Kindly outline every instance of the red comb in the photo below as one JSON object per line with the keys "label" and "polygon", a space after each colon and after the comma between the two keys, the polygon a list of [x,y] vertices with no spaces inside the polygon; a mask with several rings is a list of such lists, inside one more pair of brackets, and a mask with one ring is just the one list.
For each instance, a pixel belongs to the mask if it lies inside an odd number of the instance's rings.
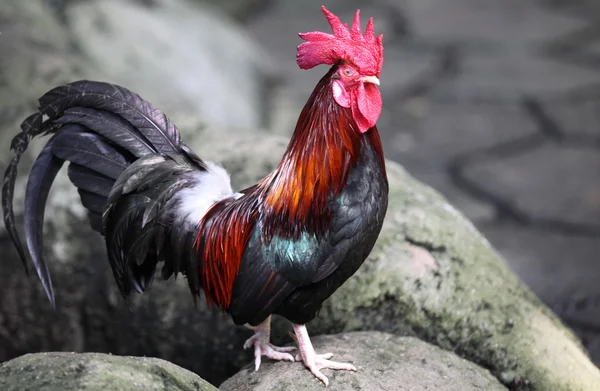
{"label": "red comb", "polygon": [[300,68],[307,69],[323,64],[332,65],[341,59],[350,61],[360,68],[361,73],[379,77],[383,61],[383,54],[382,35],[375,37],[373,18],[369,19],[364,36],[362,34],[360,24],[360,9],[356,12],[351,30],[348,30],[347,24],[342,24],[339,18],[322,6],[323,11],[333,31],[333,35],[322,32],[299,33],[300,37],[306,41],[298,46],[297,62]]}

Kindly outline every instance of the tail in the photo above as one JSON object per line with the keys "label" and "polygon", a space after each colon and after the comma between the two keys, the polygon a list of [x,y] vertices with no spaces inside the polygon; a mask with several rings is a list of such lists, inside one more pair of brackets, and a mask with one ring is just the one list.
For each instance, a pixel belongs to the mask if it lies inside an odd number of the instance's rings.
{"label": "tail", "polygon": [[179,161],[185,160],[201,168],[202,162],[182,143],[179,131],[163,113],[137,95],[122,87],[101,82],[79,81],[51,90],[39,99],[39,111],[28,117],[21,125],[22,132],[12,139],[11,148],[15,154],[5,172],[2,194],[2,206],[6,228],[16,248],[26,271],[29,272],[26,255],[16,228],[13,207],[13,199],[18,163],[32,138],[39,135],[52,135],[34,163],[28,179],[26,190],[24,215],[25,223],[25,235],[28,251],[46,292],[53,306],[55,302],[51,280],[43,253],[43,227],[45,206],[50,188],[58,172],[65,161],[69,161],[68,175],[72,183],[77,187],[83,204],[87,210],[92,228],[104,235],[104,230],[102,215],[112,188],[119,177],[133,162],[147,155],[159,155]]}

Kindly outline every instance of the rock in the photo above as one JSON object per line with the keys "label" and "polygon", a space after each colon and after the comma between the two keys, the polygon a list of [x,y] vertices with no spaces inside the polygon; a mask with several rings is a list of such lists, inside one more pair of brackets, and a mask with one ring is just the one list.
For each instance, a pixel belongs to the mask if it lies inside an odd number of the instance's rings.
{"label": "rock", "polygon": [[196,116],[213,125],[224,129],[233,128],[251,129],[266,126],[265,103],[268,99],[270,84],[274,81],[275,71],[267,54],[238,26],[206,5],[192,3],[186,0],[153,1],[151,6],[120,0],[79,2],[67,9],[67,18],[76,42],[90,60],[92,68],[104,74],[103,80],[123,85],[143,96],[166,112]]}
{"label": "rock", "polygon": [[216,391],[215,387],[193,373],[161,359],[142,357],[123,357],[104,354],[90,353],[81,354],[52,352],[48,353],[28,354],[0,364],[0,388],[5,391],[27,391],[31,390],[58,391],[74,391],[83,389],[93,391],[113,390],[128,391],[140,390],[191,391]]}
{"label": "rock", "polygon": [[[600,387],[600,372],[591,362],[578,340],[514,275],[490,245],[465,218],[435,191],[415,180],[398,165],[387,161],[390,184],[390,201],[385,224],[374,250],[358,272],[341,287],[325,304],[319,315],[308,327],[310,334],[326,334],[354,330],[380,330],[405,335],[413,335],[458,354],[489,369],[510,388],[527,387],[537,390],[586,390]],[[237,139],[228,138],[217,143],[210,140],[203,156],[214,159],[220,156],[232,174],[232,180],[243,186],[256,182],[261,174],[253,175],[256,165],[246,166],[257,154],[256,135],[244,135]],[[282,340],[289,330],[287,324],[277,323],[274,331]],[[274,160],[276,144],[271,140],[265,147]],[[227,159],[228,151],[236,152]]]}
{"label": "rock", "polygon": [[[85,60],[72,49],[68,31],[45,6],[43,0],[33,0],[24,2],[19,0],[4,0],[0,6],[0,23],[2,27],[0,38],[0,52],[5,54],[0,57],[0,145],[8,146],[20,123],[37,105],[37,98],[54,86],[81,78],[80,70],[85,67]],[[6,152],[0,154],[0,164],[5,164],[11,155]],[[26,155],[24,161],[29,160]]]}
{"label": "rock", "polygon": [[[466,177],[486,191],[510,202],[514,207],[537,221],[562,221],[566,224],[575,224],[592,227],[597,223],[600,212],[600,189],[597,183],[589,180],[590,173],[596,173],[600,167],[600,157],[596,148],[591,146],[587,149],[549,143],[532,150],[499,158],[480,159],[476,163],[466,167],[465,172]],[[577,189],[577,191],[568,193],[554,190],[557,178],[563,178],[560,186],[569,189]],[[536,178],[533,184],[530,178]]]}
{"label": "rock", "polygon": [[[399,165],[389,162],[390,202],[385,225],[376,247],[361,269],[328,300],[317,318],[307,326],[312,335],[358,330],[378,330],[417,337],[461,356],[488,369],[509,388],[539,390],[588,390],[600,386],[600,372],[590,361],[571,332],[523,286],[474,227],[436,192],[412,178]],[[61,201],[61,193],[52,197],[48,208],[53,214],[46,227],[46,241],[57,300],[58,311],[53,312],[36,277],[30,280],[24,276],[9,239],[0,235],[0,250],[5,255],[0,270],[0,361],[29,352],[48,350],[97,351],[123,355],[145,355],[163,358],[192,371],[217,385],[252,360],[252,353],[243,351],[241,345],[251,334],[247,329],[234,326],[228,316],[207,308],[201,300],[194,309],[185,281],[156,281],[148,293],[123,304],[107,265],[102,239],[89,229],[84,218],[72,212],[72,208]],[[187,128],[186,141],[205,158],[221,161],[232,174],[234,188],[241,188],[253,183],[277,164],[288,139],[262,133],[229,134],[225,137],[216,131],[195,132]],[[274,343],[287,343],[289,324],[276,318],[274,329]]]}
{"label": "rock", "polygon": [[[486,370],[452,353],[441,349],[412,337],[401,337],[386,333],[376,332],[354,332],[334,335],[320,336],[313,339],[316,352],[335,352],[334,360],[351,363],[357,367],[357,372],[322,370],[330,381],[328,390],[351,391],[408,390],[412,391],[431,390],[448,391],[452,390],[471,391],[480,390],[493,391],[508,390],[499,381]],[[279,362],[275,363],[262,363],[260,371],[256,372],[251,364],[219,386],[220,391],[265,391],[270,390],[301,391],[323,391],[323,385],[300,363]]]}
{"label": "rock", "polygon": [[2,26],[0,48],[4,54],[0,60],[0,141],[5,145],[24,117],[36,107],[38,98],[52,87],[83,78],[119,83],[143,96],[181,122],[190,118],[199,118],[222,129],[237,128],[249,129],[266,127],[269,121],[268,102],[278,79],[278,73],[268,55],[242,28],[207,4],[200,4],[185,0],[137,2],[119,0],[99,1],[33,0],[25,2],[18,0],[4,0],[0,6],[0,22]]}
{"label": "rock", "polygon": [[266,7],[272,3],[272,0],[196,0],[208,4],[215,7],[218,7],[221,11],[226,13],[239,20],[243,20],[247,19],[253,15],[258,11]]}

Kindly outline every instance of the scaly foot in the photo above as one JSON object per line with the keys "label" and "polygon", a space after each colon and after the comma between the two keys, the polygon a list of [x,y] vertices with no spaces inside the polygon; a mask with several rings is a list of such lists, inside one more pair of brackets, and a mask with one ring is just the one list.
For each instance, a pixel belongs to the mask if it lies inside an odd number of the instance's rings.
{"label": "scaly foot", "polygon": [[303,361],[304,365],[320,380],[328,387],[328,379],[321,371],[321,369],[346,370],[356,371],[357,369],[351,364],[337,362],[329,360],[333,355],[332,353],[320,354],[316,354],[304,325],[297,325],[293,324],[294,329],[298,343],[298,347],[300,352],[296,357],[296,361]]}
{"label": "scaly foot", "polygon": [[280,361],[295,361],[293,356],[289,352],[296,350],[296,347],[279,347],[274,345],[269,342],[270,338],[270,322],[271,318],[269,316],[265,321],[254,328],[255,334],[246,341],[243,346],[245,350],[253,346],[254,346],[255,365],[255,371],[259,370],[261,363],[261,357],[264,356],[270,359]]}

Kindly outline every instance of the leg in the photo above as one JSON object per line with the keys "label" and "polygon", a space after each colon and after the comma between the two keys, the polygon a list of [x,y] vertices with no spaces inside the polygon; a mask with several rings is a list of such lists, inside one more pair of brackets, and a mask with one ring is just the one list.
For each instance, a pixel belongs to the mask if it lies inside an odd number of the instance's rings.
{"label": "leg", "polygon": [[254,328],[254,335],[245,342],[243,348],[247,349],[254,346],[255,364],[255,371],[258,371],[261,363],[261,356],[265,356],[273,360],[295,361],[293,356],[288,352],[295,350],[295,347],[279,347],[275,346],[270,343],[270,327],[271,317],[269,316],[266,320]]}
{"label": "leg", "polygon": [[331,353],[317,355],[315,352],[306,329],[305,325],[299,325],[293,324],[294,331],[298,342],[298,348],[300,352],[296,358],[297,361],[302,360],[307,368],[320,380],[328,387],[328,380],[326,376],[321,373],[320,369],[349,370],[356,371],[356,368],[352,364],[341,363],[328,360],[334,355]]}

